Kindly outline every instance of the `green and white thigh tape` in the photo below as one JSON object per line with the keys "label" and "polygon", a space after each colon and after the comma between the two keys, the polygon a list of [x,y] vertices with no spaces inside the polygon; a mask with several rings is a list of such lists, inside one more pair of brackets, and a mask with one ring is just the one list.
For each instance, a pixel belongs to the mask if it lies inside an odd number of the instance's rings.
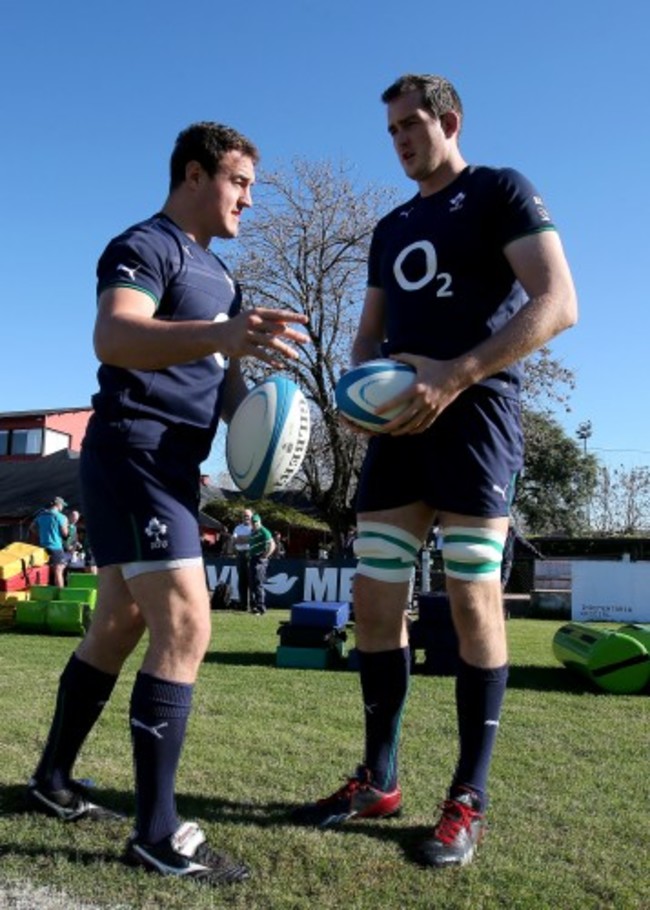
{"label": "green and white thigh tape", "polygon": [[505,539],[505,533],[488,528],[451,526],[444,529],[442,554],[444,562],[445,574],[450,577],[467,581],[475,581],[500,579]]}
{"label": "green and white thigh tape", "polygon": [[408,582],[421,545],[420,539],[402,529],[384,522],[360,521],[358,524],[357,537],[354,543],[354,551],[359,560],[356,572],[379,581],[392,582]]}

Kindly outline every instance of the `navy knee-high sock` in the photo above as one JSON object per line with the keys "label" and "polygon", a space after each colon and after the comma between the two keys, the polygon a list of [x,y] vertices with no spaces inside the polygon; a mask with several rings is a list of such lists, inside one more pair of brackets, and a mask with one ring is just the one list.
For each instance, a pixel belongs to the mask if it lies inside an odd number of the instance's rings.
{"label": "navy knee-high sock", "polygon": [[373,781],[380,790],[388,791],[397,787],[398,769],[398,751],[401,722],[409,685],[410,667],[410,650],[408,647],[390,651],[373,653],[359,651],[360,675],[364,703],[366,744],[364,763],[371,773]]}
{"label": "navy knee-high sock", "polygon": [[179,827],[175,798],[175,778],[184,740],[187,722],[190,713],[193,685],[170,682],[141,672],[136,677],[131,699],[130,718],[136,786],[136,832],[144,842],[154,844],[174,833]]}
{"label": "navy knee-high sock", "polygon": [[36,781],[51,790],[63,789],[68,785],[75,760],[86,738],[99,717],[114,688],[118,676],[103,672],[82,661],[73,654],[60,677],[55,711],[46,746],[34,775]]}
{"label": "navy knee-high sock", "polygon": [[492,669],[483,669],[468,665],[461,658],[456,683],[456,699],[460,753],[452,784],[451,791],[459,787],[467,787],[476,793],[483,809],[487,807],[487,782],[490,763],[495,742],[508,675],[508,665]]}

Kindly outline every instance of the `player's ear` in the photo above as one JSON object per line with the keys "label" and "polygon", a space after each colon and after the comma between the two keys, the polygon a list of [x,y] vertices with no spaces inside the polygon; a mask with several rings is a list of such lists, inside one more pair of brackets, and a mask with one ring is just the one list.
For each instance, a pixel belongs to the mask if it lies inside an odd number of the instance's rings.
{"label": "player's ear", "polygon": [[198,184],[203,173],[203,169],[199,162],[195,161],[190,161],[186,164],[185,171],[185,182],[191,185],[198,185]]}
{"label": "player's ear", "polygon": [[446,138],[451,138],[455,135],[457,136],[460,132],[461,120],[459,114],[454,111],[448,111],[441,115],[440,120],[441,127]]}

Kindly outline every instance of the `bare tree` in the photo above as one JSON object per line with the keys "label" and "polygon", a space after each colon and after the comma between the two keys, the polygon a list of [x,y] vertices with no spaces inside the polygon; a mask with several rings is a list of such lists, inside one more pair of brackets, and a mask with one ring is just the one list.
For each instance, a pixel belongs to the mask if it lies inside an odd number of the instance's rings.
{"label": "bare tree", "polygon": [[616,486],[614,474],[607,465],[598,465],[595,488],[592,495],[590,514],[593,531],[604,534],[614,531],[616,524],[615,516],[616,512]]}
{"label": "bare tree", "polygon": [[595,529],[602,533],[638,534],[650,527],[650,467],[634,467],[628,470],[621,466],[612,470],[606,466],[601,466],[598,473],[597,484],[592,498],[593,522]]}
{"label": "bare tree", "polygon": [[552,356],[551,349],[547,346],[543,346],[525,361],[522,388],[522,404],[524,408],[529,408],[548,416],[559,406],[566,411],[570,410],[568,402],[571,393],[575,387],[575,374],[558,359]]}
{"label": "bare tree", "polygon": [[636,467],[629,470],[620,470],[617,477],[620,493],[621,508],[620,512],[621,522],[621,529],[624,534],[638,533],[643,527],[648,527],[649,521],[650,495],[650,467]]}
{"label": "bare tree", "polygon": [[[337,546],[350,521],[359,465],[365,446],[363,439],[345,429],[336,416],[334,405],[334,386],[348,365],[352,340],[358,324],[365,287],[367,254],[371,235],[378,218],[396,204],[391,189],[357,186],[350,166],[296,159],[289,170],[262,173],[256,191],[254,216],[243,231],[236,266],[246,305],[281,307],[309,316],[308,330],[312,343],[302,349],[299,360],[288,368],[312,404],[312,441],[300,475],[306,493],[330,526]],[[258,382],[264,374],[262,368],[249,362],[246,367],[250,380]]]}

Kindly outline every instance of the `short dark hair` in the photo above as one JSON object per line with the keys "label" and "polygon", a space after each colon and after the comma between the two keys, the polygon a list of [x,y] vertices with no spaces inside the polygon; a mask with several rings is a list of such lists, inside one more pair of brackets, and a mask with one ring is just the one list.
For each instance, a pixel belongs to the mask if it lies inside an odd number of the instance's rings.
{"label": "short dark hair", "polygon": [[387,104],[404,94],[414,91],[419,91],[425,109],[437,119],[449,111],[455,111],[462,119],[463,111],[461,99],[451,82],[442,76],[426,74],[405,74],[399,78],[382,93],[381,100]]}
{"label": "short dark hair", "polygon": [[197,161],[210,177],[215,175],[225,154],[231,151],[238,151],[252,159],[255,164],[259,161],[259,150],[250,140],[233,128],[215,122],[199,122],[189,126],[178,135],[170,161],[170,191],[175,189],[184,181],[187,163]]}

